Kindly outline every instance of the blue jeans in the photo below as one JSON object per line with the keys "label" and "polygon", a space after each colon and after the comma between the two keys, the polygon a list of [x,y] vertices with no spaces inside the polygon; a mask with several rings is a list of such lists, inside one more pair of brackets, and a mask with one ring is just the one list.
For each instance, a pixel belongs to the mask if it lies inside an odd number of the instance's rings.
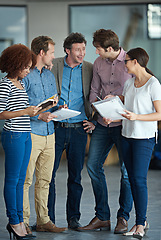
{"label": "blue jeans", "polygon": [[89,150],[89,154],[87,164],[87,168],[89,176],[90,176],[94,194],[96,206],[95,207],[96,215],[101,221],[110,220],[110,210],[108,202],[108,193],[105,176],[104,172],[103,165],[109,152],[114,144],[115,144],[118,151],[120,164],[121,174],[121,179],[120,194],[119,201],[120,207],[117,214],[117,218],[122,217],[128,220],[130,211],[131,211],[133,202],[130,185],[128,178],[127,172],[124,165],[122,156],[121,147],[121,126],[114,127],[110,128],[109,127],[105,127],[97,123],[96,127],[92,135]]}
{"label": "blue jeans", "polygon": [[67,193],[67,198],[66,209],[67,219],[68,223],[71,218],[75,218],[80,219],[80,202],[83,189],[81,183],[81,172],[83,168],[84,162],[86,145],[87,141],[87,135],[82,127],[74,128],[64,128],[58,125],[55,130],[55,138],[56,142],[55,149],[55,160],[52,178],[49,189],[48,207],[49,211],[49,216],[53,223],[55,223],[55,203],[56,197],[55,182],[56,172],[59,167],[60,162],[63,151],[66,150],[66,154],[68,163],[68,170]]}
{"label": "blue jeans", "polygon": [[145,139],[138,139],[128,138],[122,137],[122,148],[125,165],[126,166],[131,186],[132,193],[134,201],[135,208],[136,214],[136,225],[144,225],[146,218],[147,204],[148,200],[147,181],[147,174],[152,154],[153,149],[155,144],[155,138]]}
{"label": "blue jeans", "polygon": [[3,130],[2,135],[2,144],[5,154],[5,173],[4,192],[4,196],[7,212],[7,216],[9,219],[9,223],[14,225],[23,222],[23,188],[26,175],[26,172],[29,161],[31,150],[31,137],[29,132],[15,132],[7,131]]}

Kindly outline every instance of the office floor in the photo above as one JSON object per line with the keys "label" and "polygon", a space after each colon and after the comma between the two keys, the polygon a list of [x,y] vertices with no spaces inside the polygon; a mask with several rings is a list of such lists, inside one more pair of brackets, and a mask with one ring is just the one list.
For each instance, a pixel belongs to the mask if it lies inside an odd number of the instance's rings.
{"label": "office floor", "polygon": [[[116,214],[118,207],[119,184],[120,174],[118,166],[105,166],[105,173],[107,178],[107,182],[109,190],[109,203],[111,210],[111,218],[112,228],[111,232],[80,232],[68,230],[67,232],[63,233],[34,233],[37,237],[36,240],[108,240],[117,240],[134,239],[131,237],[125,237],[121,235],[112,234],[116,223]],[[149,196],[148,213],[147,211],[148,220],[150,228],[146,235],[144,239],[151,240],[161,240],[161,171],[153,170],[149,170],[148,176]],[[56,221],[56,225],[62,227],[62,226],[67,227],[67,224],[65,218],[65,211],[66,189],[67,170],[66,165],[66,161],[63,161],[60,166],[57,176],[56,182],[57,188]],[[84,190],[83,192],[81,204],[81,217],[80,221],[82,225],[86,225],[94,216],[94,199],[92,191],[91,184],[85,166],[82,173],[82,182]],[[2,150],[0,150],[0,217],[0,239],[6,240],[10,238],[6,230],[7,218],[5,212],[5,207],[3,197],[4,166],[4,155]],[[30,190],[31,213],[30,224],[34,224],[36,217],[34,209],[34,190],[33,185]],[[133,209],[131,215],[129,222],[129,230],[134,223],[135,214]]]}

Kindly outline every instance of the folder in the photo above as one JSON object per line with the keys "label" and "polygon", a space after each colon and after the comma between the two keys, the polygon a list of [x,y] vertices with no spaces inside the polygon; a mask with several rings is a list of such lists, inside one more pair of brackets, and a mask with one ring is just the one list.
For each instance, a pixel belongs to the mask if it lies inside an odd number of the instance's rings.
{"label": "folder", "polygon": [[94,107],[102,117],[104,117],[108,119],[114,120],[125,119],[121,114],[125,113],[124,110],[125,110],[125,106],[124,105],[118,96],[114,96],[116,97],[111,97],[104,100],[98,101],[91,104],[94,106]]}

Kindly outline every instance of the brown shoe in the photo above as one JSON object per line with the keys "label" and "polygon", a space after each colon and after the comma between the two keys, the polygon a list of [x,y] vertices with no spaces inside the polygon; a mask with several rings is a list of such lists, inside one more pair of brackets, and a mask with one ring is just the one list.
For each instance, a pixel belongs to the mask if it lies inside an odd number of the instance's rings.
{"label": "brown shoe", "polygon": [[124,233],[128,231],[128,224],[126,220],[122,217],[120,217],[117,219],[117,223],[116,226],[114,230],[114,234],[120,234]]}
{"label": "brown shoe", "polygon": [[32,232],[28,224],[26,223],[24,223],[26,230],[27,234],[32,234]]}
{"label": "brown shoe", "polygon": [[94,217],[90,222],[89,224],[83,227],[80,227],[76,230],[81,231],[95,231],[99,230],[102,231],[100,230],[105,231],[110,231],[111,229],[111,225],[110,220],[104,221],[99,220],[97,217]]}
{"label": "brown shoe", "polygon": [[55,226],[55,224],[54,224],[50,221],[45,224],[41,225],[37,225],[36,227],[36,231],[39,232],[53,232],[58,233],[63,232],[67,230],[67,228],[60,228]]}

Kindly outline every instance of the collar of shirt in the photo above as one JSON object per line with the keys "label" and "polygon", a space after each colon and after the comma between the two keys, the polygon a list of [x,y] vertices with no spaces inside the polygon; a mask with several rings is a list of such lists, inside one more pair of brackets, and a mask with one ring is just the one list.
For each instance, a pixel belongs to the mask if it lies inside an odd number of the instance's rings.
{"label": "collar of shirt", "polygon": [[[127,53],[123,50],[122,46],[120,49],[120,52],[118,56],[113,62],[115,63],[116,62],[120,62],[124,61],[126,54]],[[108,58],[105,60],[112,63],[111,60],[110,62]]]}
{"label": "collar of shirt", "polygon": [[[67,55],[66,55],[64,59],[64,66],[66,67],[73,68],[71,67],[69,66],[66,61]],[[81,63],[75,67],[74,68],[82,68],[82,63]]]}
{"label": "collar of shirt", "polygon": [[35,65],[34,70],[38,72],[41,74],[46,70],[47,70],[44,66],[41,71],[41,73],[40,71]]}

